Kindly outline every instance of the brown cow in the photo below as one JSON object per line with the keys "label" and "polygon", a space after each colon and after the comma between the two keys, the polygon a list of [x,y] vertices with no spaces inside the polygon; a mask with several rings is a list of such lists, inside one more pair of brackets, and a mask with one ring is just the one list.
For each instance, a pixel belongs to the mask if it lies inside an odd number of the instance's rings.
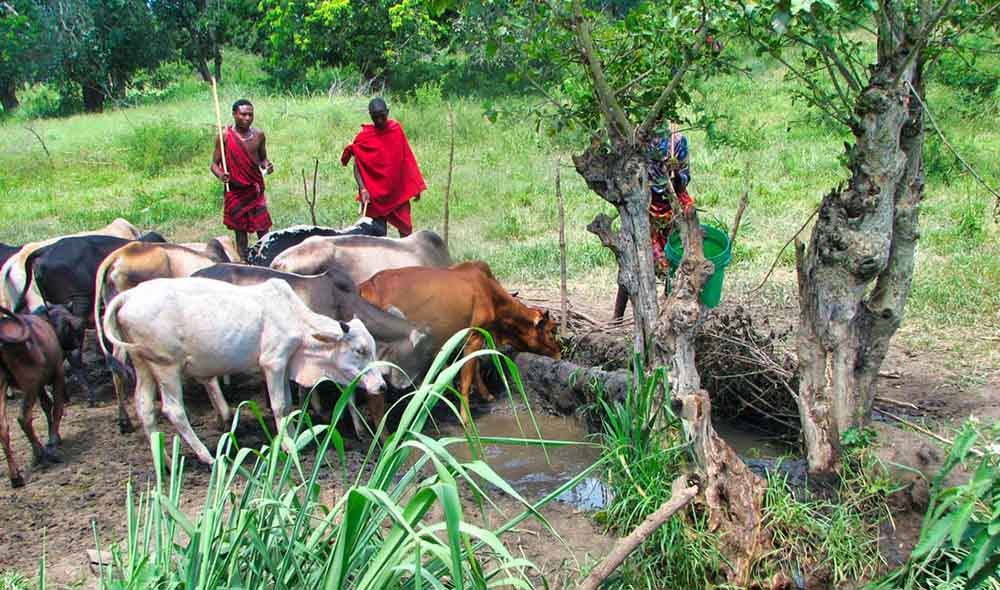
{"label": "brown cow", "polygon": [[[491,333],[498,344],[508,344],[519,350],[560,358],[560,350],[556,337],[556,326],[546,311],[526,306],[511,295],[493,278],[490,268],[485,262],[476,261],[445,268],[410,267],[382,271],[358,287],[361,296],[383,309],[393,306],[401,311],[410,321],[430,328],[437,349],[453,335],[464,328],[479,327]],[[494,400],[478,372],[478,362],[474,359],[465,364],[460,373],[460,391],[463,398],[462,418],[466,422],[469,393],[474,379],[481,395],[488,401]],[[475,352],[484,346],[484,337],[476,331],[469,335],[464,354]]]}
{"label": "brown cow", "polygon": [[238,250],[232,237],[228,236],[220,236],[211,239],[206,242],[187,242],[178,244],[187,248],[215,259],[217,263],[235,263],[240,262],[240,258]]}
{"label": "brown cow", "polygon": [[[217,263],[212,257],[194,251],[181,245],[165,243],[131,242],[113,252],[105,258],[97,270],[95,282],[94,315],[98,340],[103,339],[101,309],[117,294],[133,288],[143,282],[158,278],[177,278],[188,277],[197,271]],[[114,371],[112,372],[118,407],[118,419],[119,431],[124,434],[134,431],[125,406],[125,387],[123,376]]]}
{"label": "brown cow", "polygon": [[[65,404],[65,377],[63,367],[63,353],[56,334],[51,325],[39,316],[13,313],[5,308],[0,307],[0,438],[7,460],[11,485],[15,488],[23,486],[24,481],[12,451],[6,412],[6,388],[11,385],[24,392],[25,396],[19,421],[21,427],[31,444],[36,463],[59,462],[53,451],[60,441],[58,431]],[[34,430],[32,413],[36,400],[40,402],[47,419],[49,436],[48,444],[43,446]],[[51,402],[44,389],[46,385],[52,385],[52,397]]]}

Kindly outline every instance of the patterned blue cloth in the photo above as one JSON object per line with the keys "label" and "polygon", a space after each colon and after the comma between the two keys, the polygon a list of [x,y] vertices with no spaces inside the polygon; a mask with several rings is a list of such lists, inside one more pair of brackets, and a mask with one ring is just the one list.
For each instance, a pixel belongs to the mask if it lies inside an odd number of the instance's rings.
{"label": "patterned blue cloth", "polygon": [[[665,184],[669,176],[671,159],[670,152],[670,135],[665,136],[656,136],[650,141],[647,153],[647,171],[653,193],[659,195],[666,193]],[[676,160],[675,166],[679,166],[674,181],[674,190],[679,193],[685,189],[690,179],[690,172],[688,154],[688,140],[683,134],[675,134],[674,156]]]}

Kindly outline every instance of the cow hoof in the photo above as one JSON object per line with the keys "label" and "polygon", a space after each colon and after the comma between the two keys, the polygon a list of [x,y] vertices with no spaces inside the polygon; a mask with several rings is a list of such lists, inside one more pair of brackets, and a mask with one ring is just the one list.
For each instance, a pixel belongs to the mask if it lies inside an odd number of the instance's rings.
{"label": "cow hoof", "polygon": [[119,420],[118,425],[120,435],[127,435],[132,433],[136,430],[129,420]]}
{"label": "cow hoof", "polygon": [[23,476],[19,475],[18,476],[10,479],[12,489],[13,488],[19,488],[24,487],[25,483]]}

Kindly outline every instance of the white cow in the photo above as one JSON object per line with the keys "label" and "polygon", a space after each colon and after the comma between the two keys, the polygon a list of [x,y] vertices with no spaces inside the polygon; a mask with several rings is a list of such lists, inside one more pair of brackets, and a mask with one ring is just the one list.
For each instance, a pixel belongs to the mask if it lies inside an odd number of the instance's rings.
{"label": "white cow", "polygon": [[[139,230],[127,220],[121,218],[117,218],[100,230],[81,232],[64,236],[60,236],[26,244],[0,268],[0,305],[12,310],[16,306],[26,279],[25,268],[25,262],[30,254],[41,248],[54,243],[65,237],[73,237],[91,235],[103,235],[132,240],[137,239],[140,234]],[[44,302],[37,288],[37,284],[33,282],[26,296],[27,309],[31,310]]]}
{"label": "white cow", "polygon": [[212,464],[213,457],[191,428],[183,406],[182,376],[188,376],[202,383],[223,420],[229,421],[229,410],[215,377],[260,368],[266,381],[272,411],[279,430],[290,409],[289,379],[309,388],[325,376],[344,386],[362,373],[361,384],[371,395],[383,395],[386,385],[379,371],[365,369],[375,358],[375,341],[359,319],[344,323],[313,313],[285,282],[275,279],[253,286],[235,286],[220,281],[198,278],[152,279],[114,297],[103,316],[104,332],[114,347],[115,362],[124,362],[124,352],[131,356],[136,372],[136,409],[148,436],[156,430],[154,399],[158,385],[162,394],[162,411],[204,464]]}

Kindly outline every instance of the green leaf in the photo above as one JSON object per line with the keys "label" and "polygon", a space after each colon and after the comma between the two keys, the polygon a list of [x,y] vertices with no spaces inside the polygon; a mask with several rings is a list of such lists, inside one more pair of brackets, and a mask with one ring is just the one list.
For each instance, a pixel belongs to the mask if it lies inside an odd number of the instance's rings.
{"label": "green leaf", "polygon": [[788,12],[781,11],[776,12],[771,21],[771,25],[774,30],[780,34],[785,34],[788,30],[788,26],[791,16]]}

